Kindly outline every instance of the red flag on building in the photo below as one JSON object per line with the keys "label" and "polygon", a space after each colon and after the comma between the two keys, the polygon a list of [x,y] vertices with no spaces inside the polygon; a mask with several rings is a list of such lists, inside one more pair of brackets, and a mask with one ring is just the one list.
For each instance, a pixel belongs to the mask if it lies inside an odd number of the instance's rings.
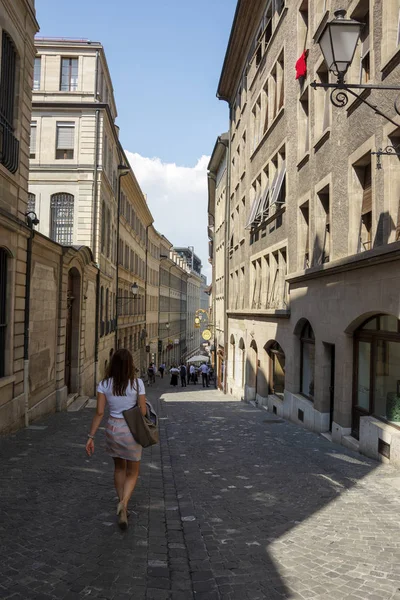
{"label": "red flag on building", "polygon": [[307,61],[306,63],[307,55],[307,51],[304,51],[300,57],[297,61],[295,66],[296,72],[296,80],[302,77],[305,77],[307,73]]}

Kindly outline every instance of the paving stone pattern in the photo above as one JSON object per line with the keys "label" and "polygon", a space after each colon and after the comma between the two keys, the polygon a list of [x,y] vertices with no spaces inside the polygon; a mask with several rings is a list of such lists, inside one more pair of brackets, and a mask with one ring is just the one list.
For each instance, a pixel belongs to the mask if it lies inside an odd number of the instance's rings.
{"label": "paving stone pattern", "polygon": [[337,599],[370,600],[400,599],[400,472],[333,445],[317,435],[275,418],[268,412],[234,400],[213,390],[190,386],[183,390],[169,388],[166,379],[147,390],[160,415],[161,445],[145,450],[140,479],[132,503],[133,512],[128,532],[121,532],[116,525],[116,499],[112,484],[112,464],[104,452],[104,432],[97,434],[95,456],[88,460],[83,450],[94,409],[53,415],[16,435],[0,438],[0,598],[28,600],[96,598],[122,600],[277,600],[283,598],[333,600]]}

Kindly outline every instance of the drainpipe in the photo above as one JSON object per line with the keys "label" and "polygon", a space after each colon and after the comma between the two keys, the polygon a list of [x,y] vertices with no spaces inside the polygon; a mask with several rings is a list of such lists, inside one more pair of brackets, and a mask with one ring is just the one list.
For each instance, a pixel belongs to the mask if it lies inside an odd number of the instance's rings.
{"label": "drainpipe", "polygon": [[99,328],[98,326],[100,315],[100,270],[98,268],[96,276],[96,308],[95,306],[96,314],[96,322],[97,326],[95,328],[95,358],[94,379],[94,396],[96,396],[97,384],[98,365],[99,335]]}
{"label": "drainpipe", "polygon": [[[30,234],[27,240],[26,276],[25,304],[24,325],[24,413],[25,427],[29,427],[29,337],[30,315],[30,299],[31,279],[32,257],[32,251],[34,232],[33,225],[39,223],[35,213],[31,212],[26,215],[28,226],[30,230]],[[31,214],[35,215],[34,219],[31,218]]]}
{"label": "drainpipe", "polygon": [[[100,119],[100,110],[97,109],[95,115],[95,164],[93,174],[94,181],[93,182],[93,219],[92,242],[93,256],[97,266],[99,269],[99,259],[97,246],[98,242],[97,230],[98,218],[98,212],[99,208],[98,204],[98,181],[99,159],[99,141]],[[99,315],[97,306],[99,291],[99,285],[100,281],[98,272],[98,278],[96,294],[96,325],[95,346],[94,353],[95,357],[94,372],[94,390],[96,395],[96,390],[98,370],[98,333],[99,323],[98,319]]]}
{"label": "drainpipe", "polygon": [[228,329],[229,321],[227,311],[229,307],[229,251],[230,229],[230,178],[231,166],[230,162],[231,150],[231,140],[230,129],[228,143],[223,140],[219,140],[227,148],[227,162],[226,185],[226,195],[225,218],[225,260],[224,295],[225,300],[224,323],[224,355],[225,359],[224,372],[224,379],[223,392],[227,394],[227,372],[229,344],[228,341]]}

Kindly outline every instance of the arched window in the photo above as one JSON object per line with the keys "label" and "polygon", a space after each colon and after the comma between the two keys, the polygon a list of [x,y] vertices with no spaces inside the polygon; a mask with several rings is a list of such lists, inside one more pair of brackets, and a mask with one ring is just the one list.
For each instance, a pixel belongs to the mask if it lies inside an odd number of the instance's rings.
{"label": "arched window", "polygon": [[1,143],[0,154],[0,162],[6,169],[12,173],[17,172],[19,157],[19,143],[14,134],[14,115],[16,99],[16,73],[17,53],[12,39],[7,32],[3,30],[2,35],[2,39],[0,77],[0,138]]}
{"label": "arched window", "polygon": [[62,245],[71,245],[73,237],[73,224],[74,202],[74,196],[68,193],[56,193],[51,196],[51,231],[50,238]]}
{"label": "arched window", "polygon": [[301,342],[301,393],[310,400],[313,401],[314,397],[315,373],[315,338],[313,330],[309,322],[307,320],[303,327],[300,338]]}
{"label": "arched window", "polygon": [[7,292],[8,270],[8,253],[5,248],[0,248],[0,378],[5,376],[5,356],[6,348],[7,326]]}
{"label": "arched window", "polygon": [[269,393],[277,396],[283,399],[285,387],[285,355],[280,345],[275,340],[272,343],[268,345],[267,350],[270,360]]}
{"label": "arched window", "polygon": [[389,315],[378,315],[366,321],[355,333],[355,368],[353,424],[353,435],[358,437],[360,417],[372,414],[387,421],[400,423],[400,323],[397,317]]}

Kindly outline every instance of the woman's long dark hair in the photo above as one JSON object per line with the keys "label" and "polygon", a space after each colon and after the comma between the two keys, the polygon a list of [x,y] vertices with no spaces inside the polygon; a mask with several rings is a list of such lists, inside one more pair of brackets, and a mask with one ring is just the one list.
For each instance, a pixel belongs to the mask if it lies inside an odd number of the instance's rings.
{"label": "woman's long dark hair", "polygon": [[132,354],[126,349],[118,349],[112,356],[109,364],[106,369],[105,380],[113,379],[113,396],[124,396],[129,383],[130,383],[133,388],[136,377],[136,369],[133,360]]}

